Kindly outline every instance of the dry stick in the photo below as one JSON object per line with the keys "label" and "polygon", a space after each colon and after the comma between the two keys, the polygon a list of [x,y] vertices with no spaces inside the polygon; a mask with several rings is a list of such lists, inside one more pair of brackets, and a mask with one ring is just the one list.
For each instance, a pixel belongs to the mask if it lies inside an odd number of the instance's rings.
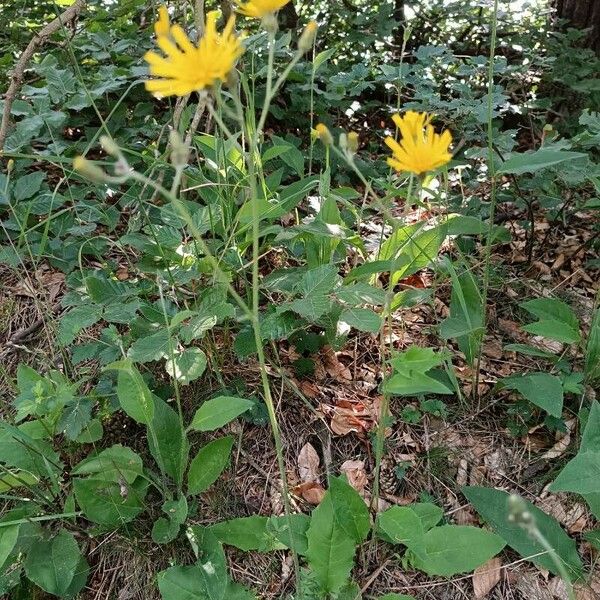
{"label": "dry stick", "polygon": [[46,40],[58,31],[68,22],[76,18],[85,7],[87,0],[76,0],[73,5],[67,9],[44,27],[39,33],[35,34],[24,51],[16,64],[11,77],[11,81],[8,90],[5,95],[5,100],[2,118],[0,125],[0,153],[3,149],[8,133],[12,106],[23,81],[25,69],[38,47],[45,43]]}

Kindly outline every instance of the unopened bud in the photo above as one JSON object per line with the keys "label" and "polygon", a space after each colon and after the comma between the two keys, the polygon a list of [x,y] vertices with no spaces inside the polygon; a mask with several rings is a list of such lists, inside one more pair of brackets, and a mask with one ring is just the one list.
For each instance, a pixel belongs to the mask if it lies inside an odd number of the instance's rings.
{"label": "unopened bud", "polygon": [[305,53],[309,51],[312,47],[314,43],[316,36],[318,28],[318,24],[312,19],[307,25],[302,33],[298,42],[298,48],[300,52]]}
{"label": "unopened bud", "polygon": [[353,154],[358,153],[359,145],[359,135],[355,132],[349,132],[347,136],[347,146],[349,151]]}
{"label": "unopened bud", "polygon": [[262,20],[262,24],[264,28],[268,33],[275,34],[278,30],[278,22],[276,14],[273,12],[269,12],[264,16]]}
{"label": "unopened bud", "polygon": [[508,500],[508,507],[509,511],[508,520],[513,523],[526,527],[530,526],[534,524],[533,516],[526,503],[521,497],[513,493]]}
{"label": "unopened bud", "polygon": [[333,144],[333,138],[329,130],[326,125],[320,123],[316,125],[315,130],[318,137],[324,145],[328,146]]}
{"label": "unopened bud", "polygon": [[83,176],[95,182],[100,183],[107,181],[108,177],[107,173],[101,168],[97,166],[87,159],[81,156],[77,156],[73,161],[73,168]]}
{"label": "unopened bud", "polygon": [[171,154],[170,158],[172,165],[176,168],[187,166],[189,151],[177,130],[172,129],[169,134],[169,140],[171,148]]}
{"label": "unopened bud", "polygon": [[121,153],[120,148],[112,138],[106,135],[100,136],[100,142],[102,147],[107,154],[114,157],[120,157]]}
{"label": "unopened bud", "polygon": [[14,168],[14,160],[12,159],[10,159],[7,164],[7,173],[10,174]]}

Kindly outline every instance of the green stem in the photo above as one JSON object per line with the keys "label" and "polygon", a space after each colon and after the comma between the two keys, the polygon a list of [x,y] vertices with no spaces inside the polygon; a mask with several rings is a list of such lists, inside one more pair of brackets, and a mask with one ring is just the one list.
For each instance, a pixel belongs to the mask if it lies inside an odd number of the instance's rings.
{"label": "green stem", "polygon": [[[492,242],[497,200],[494,158],[493,121],[494,64],[495,52],[497,41],[497,23],[499,0],[494,0],[493,13],[491,28],[490,50],[488,72],[487,119],[488,166],[490,181],[490,211],[484,261],[484,276],[482,296],[482,321],[485,328],[487,319],[487,305],[491,268],[491,262]],[[480,377],[483,343],[480,343],[476,366],[476,376],[473,391],[474,397],[480,398],[478,392]]]}

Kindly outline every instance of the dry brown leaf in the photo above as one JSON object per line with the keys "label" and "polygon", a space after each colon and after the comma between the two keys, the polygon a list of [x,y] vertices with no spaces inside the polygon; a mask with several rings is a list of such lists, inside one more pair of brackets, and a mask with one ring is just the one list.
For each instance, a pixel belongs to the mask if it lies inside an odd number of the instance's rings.
{"label": "dry brown leaf", "polygon": [[347,460],[341,465],[340,472],[346,474],[349,483],[355,490],[362,494],[368,482],[367,476],[365,470],[365,465],[364,461],[356,460]]}
{"label": "dry brown leaf", "polygon": [[315,449],[310,443],[306,443],[302,448],[299,453],[297,461],[300,480],[303,482],[316,482],[319,478],[319,473],[320,459],[318,454]]}
{"label": "dry brown leaf", "polygon": [[475,599],[481,599],[486,597],[489,593],[499,582],[501,577],[502,561],[500,558],[496,557],[491,559],[487,562],[479,567],[475,570],[472,577],[474,594]]}
{"label": "dry brown leaf", "polygon": [[322,349],[323,364],[330,377],[339,381],[348,381],[352,380],[352,374],[349,368],[344,365],[338,358],[335,352],[330,346],[327,346]]}
{"label": "dry brown leaf", "polygon": [[318,505],[322,500],[326,492],[324,488],[319,483],[311,482],[307,482],[295,487],[293,491],[311,505]]}
{"label": "dry brown leaf", "polygon": [[542,459],[554,459],[560,457],[568,448],[570,444],[571,438],[571,432],[575,424],[575,419],[569,419],[565,424],[567,430],[566,434],[562,435],[555,444],[552,448],[542,455]]}

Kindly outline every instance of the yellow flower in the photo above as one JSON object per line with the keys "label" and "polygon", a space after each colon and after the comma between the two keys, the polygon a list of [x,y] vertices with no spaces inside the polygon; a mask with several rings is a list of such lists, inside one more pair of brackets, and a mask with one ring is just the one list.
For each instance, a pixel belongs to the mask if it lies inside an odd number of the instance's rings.
{"label": "yellow flower", "polygon": [[257,18],[262,18],[269,14],[277,11],[290,2],[290,0],[248,0],[244,2],[244,0],[234,0],[239,7],[238,11],[248,17]]}
{"label": "yellow flower", "polygon": [[159,17],[154,26],[154,30],[157,37],[168,37],[170,32],[170,28],[171,28],[169,16],[167,9],[163,4],[159,8]]}
{"label": "yellow flower", "polygon": [[411,172],[418,175],[438,168],[448,163],[452,157],[449,148],[452,141],[452,136],[448,130],[444,130],[441,134],[435,133],[434,126],[430,124],[432,116],[425,113],[420,113],[409,111],[402,117],[396,114],[392,118],[399,129],[402,137],[399,143],[391,137],[386,138],[385,143],[392,150],[393,156],[386,160],[390,166],[400,172]]}
{"label": "yellow flower", "polygon": [[[181,27],[177,25],[170,26],[169,32],[170,36],[157,34],[157,44],[167,57],[163,57],[154,52],[147,52],[144,58],[150,64],[150,74],[159,78],[146,81],[146,89],[160,98],[171,95],[184,96],[195,91],[199,91],[211,86],[217,82],[225,80],[244,50],[239,38],[233,33],[235,21],[234,17],[230,18],[221,35],[216,30],[217,11],[212,11],[207,16],[205,32],[197,46],[191,42]],[[163,31],[164,21],[158,30]]]}
{"label": "yellow flower", "polygon": [[320,123],[315,126],[316,135],[324,145],[329,145],[333,144],[333,137],[330,132],[326,125]]}

